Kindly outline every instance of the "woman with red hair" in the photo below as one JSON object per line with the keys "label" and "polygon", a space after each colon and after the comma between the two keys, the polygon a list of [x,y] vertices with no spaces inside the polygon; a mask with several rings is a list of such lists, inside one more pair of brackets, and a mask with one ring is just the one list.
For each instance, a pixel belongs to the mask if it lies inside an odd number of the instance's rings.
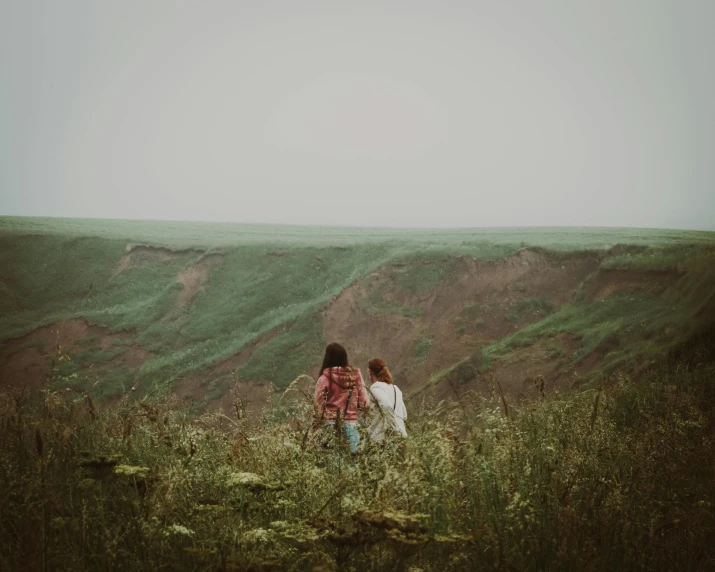
{"label": "woman with red hair", "polygon": [[344,433],[348,441],[351,453],[356,454],[360,440],[360,436],[357,428],[358,410],[367,410],[370,406],[362,376],[360,370],[349,365],[347,353],[344,347],[337,343],[331,343],[326,348],[314,395],[314,428],[335,428],[336,424],[342,424]]}
{"label": "woman with red hair", "polygon": [[372,441],[381,442],[388,435],[407,437],[405,422],[407,414],[401,390],[394,384],[389,370],[385,362],[379,358],[372,358],[368,363],[370,379],[372,383],[369,389],[370,401],[372,412],[371,421],[368,427],[368,433]]}

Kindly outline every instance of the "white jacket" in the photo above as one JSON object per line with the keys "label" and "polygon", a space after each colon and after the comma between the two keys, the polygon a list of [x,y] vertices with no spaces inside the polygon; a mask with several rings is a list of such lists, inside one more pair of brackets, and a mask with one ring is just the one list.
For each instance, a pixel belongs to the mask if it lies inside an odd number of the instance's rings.
{"label": "white jacket", "polygon": [[393,429],[402,435],[407,436],[405,425],[407,414],[401,391],[397,386],[376,380],[368,389],[368,394],[370,401],[370,421],[367,429],[371,439],[378,442],[383,440],[386,429]]}

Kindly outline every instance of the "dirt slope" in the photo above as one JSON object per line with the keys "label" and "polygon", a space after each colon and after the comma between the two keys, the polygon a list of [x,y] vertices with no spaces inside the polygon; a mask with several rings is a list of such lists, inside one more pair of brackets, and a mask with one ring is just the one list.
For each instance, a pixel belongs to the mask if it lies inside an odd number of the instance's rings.
{"label": "dirt slope", "polygon": [[131,334],[123,333],[110,333],[104,328],[92,325],[83,319],[71,319],[41,327],[22,337],[3,341],[0,345],[0,387],[41,387],[50,381],[52,377],[60,375],[60,367],[72,356],[77,356],[85,352],[104,352],[108,359],[86,364],[87,375],[96,380],[110,369],[119,368],[128,371],[134,371],[153,354],[135,343]]}
{"label": "dirt slope", "polygon": [[[324,339],[340,341],[348,347],[352,361],[365,371],[368,358],[379,356],[386,360],[402,386],[408,389],[420,385],[434,373],[472,354],[476,349],[499,339],[557,309],[571,298],[584,280],[598,268],[599,260],[593,255],[574,256],[563,259],[550,258],[537,251],[523,249],[504,261],[484,261],[465,256],[455,259],[451,274],[427,292],[412,292],[400,287],[394,278],[405,269],[391,264],[345,290],[326,310],[324,320]],[[386,313],[379,306],[380,302],[396,303],[411,311]],[[367,301],[376,294],[378,304],[371,306]],[[532,304],[538,304],[537,310],[529,310]]]}
{"label": "dirt slope", "polygon": [[150,245],[135,245],[129,244],[126,253],[122,255],[118,263],[113,272],[114,275],[119,274],[129,268],[145,265],[149,265],[183,258],[188,256],[202,254],[204,250],[192,249],[172,249]]}
{"label": "dirt slope", "polygon": [[183,285],[183,290],[179,298],[178,302],[181,307],[190,304],[199,289],[208,281],[211,271],[217,266],[223,262],[224,254],[215,253],[204,256],[191,266],[180,273],[177,277],[177,281]]}
{"label": "dirt slope", "polygon": [[[353,364],[361,368],[365,376],[368,358],[379,356],[387,361],[399,385],[407,392],[422,388],[436,376],[442,380],[435,389],[438,397],[454,396],[467,391],[492,391],[496,385],[513,398],[532,397],[544,392],[578,387],[609,350],[607,339],[593,351],[577,337],[565,333],[542,336],[517,351],[500,355],[484,370],[473,360],[482,350],[576,303],[603,304],[624,294],[641,293],[658,298],[680,287],[683,271],[603,268],[603,254],[583,253],[558,254],[524,247],[502,260],[485,260],[462,254],[396,258],[349,285],[329,302],[309,309],[316,331],[290,332],[290,322],[280,323],[234,354],[202,362],[214,365],[168,374],[158,380],[172,384],[178,396],[212,410],[219,409],[232,416],[237,397],[227,389],[235,386],[246,409],[256,416],[275,392],[274,378],[243,367],[252,360],[294,360],[309,334],[317,340],[313,347],[323,342],[337,341],[346,345]],[[129,245],[124,253],[111,258],[105,288],[143,279],[142,272],[154,270],[145,307],[130,296],[112,298],[112,308],[140,307],[139,323],[147,311],[149,331],[154,325],[164,345],[189,356],[196,346],[212,344],[219,313],[208,319],[197,310],[217,289],[225,294],[216,298],[229,315],[232,311],[231,296],[236,296],[230,276],[259,284],[291,262],[288,250],[278,253],[272,250],[249,259],[251,273],[226,274],[236,255],[198,249],[175,250],[147,245]],[[114,325],[115,334],[84,319],[69,319],[35,329],[27,335],[0,342],[0,386],[41,385],[78,371],[86,378],[81,386],[86,390],[106,377],[122,392],[154,384],[153,374],[166,365],[151,339]],[[199,316],[207,333],[182,344],[176,334],[194,316]],[[293,368],[294,361],[288,361],[287,371],[314,376],[322,355],[311,351],[309,368]],[[262,301],[260,288],[241,291],[241,298]],[[282,304],[283,289],[266,304],[267,313]],[[223,325],[225,331],[242,335],[240,322]],[[140,382],[133,377],[139,369],[153,372]],[[241,369],[254,372],[244,379],[232,377]],[[306,265],[320,258],[310,253],[300,264]],[[223,278],[223,291],[217,286]]]}

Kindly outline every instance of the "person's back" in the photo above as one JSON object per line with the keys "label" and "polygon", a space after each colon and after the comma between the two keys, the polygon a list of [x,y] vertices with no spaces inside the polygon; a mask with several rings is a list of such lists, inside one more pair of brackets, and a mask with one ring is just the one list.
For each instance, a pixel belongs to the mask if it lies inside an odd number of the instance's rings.
{"label": "person's back", "polygon": [[372,412],[368,430],[371,440],[378,442],[383,441],[388,434],[394,437],[407,437],[405,423],[407,413],[401,390],[393,383],[391,375],[384,361],[378,358],[373,358],[369,363],[370,378],[372,383],[368,390]]}
{"label": "person's back", "polygon": [[369,387],[369,393],[371,400],[371,406],[374,407],[371,422],[368,427],[368,432],[372,440],[377,442],[382,441],[386,432],[393,431],[405,437],[407,436],[405,421],[407,414],[401,391],[393,382],[389,384],[381,381],[376,381]]}
{"label": "person's back", "polygon": [[357,427],[358,409],[369,409],[369,401],[360,370],[349,365],[346,351],[344,347],[336,343],[332,343],[327,346],[314,394],[314,419],[313,428],[317,431],[324,431],[341,423],[343,427],[345,436],[348,440],[351,453],[356,453],[361,439]]}
{"label": "person's back", "polygon": [[342,421],[354,423],[358,418],[358,409],[364,409],[367,403],[367,396],[365,386],[359,368],[347,367],[333,367],[324,369],[316,385],[314,402],[322,422],[335,422],[339,416]]}

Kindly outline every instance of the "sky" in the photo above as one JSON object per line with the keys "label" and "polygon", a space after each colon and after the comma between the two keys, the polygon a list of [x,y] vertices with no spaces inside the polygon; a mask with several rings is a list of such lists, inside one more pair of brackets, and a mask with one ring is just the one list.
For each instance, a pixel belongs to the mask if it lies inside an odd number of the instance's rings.
{"label": "sky", "polygon": [[714,0],[494,0],[290,1],[0,0],[0,215],[220,221],[322,225],[417,227],[549,226],[623,226],[715,230],[715,33]]}

